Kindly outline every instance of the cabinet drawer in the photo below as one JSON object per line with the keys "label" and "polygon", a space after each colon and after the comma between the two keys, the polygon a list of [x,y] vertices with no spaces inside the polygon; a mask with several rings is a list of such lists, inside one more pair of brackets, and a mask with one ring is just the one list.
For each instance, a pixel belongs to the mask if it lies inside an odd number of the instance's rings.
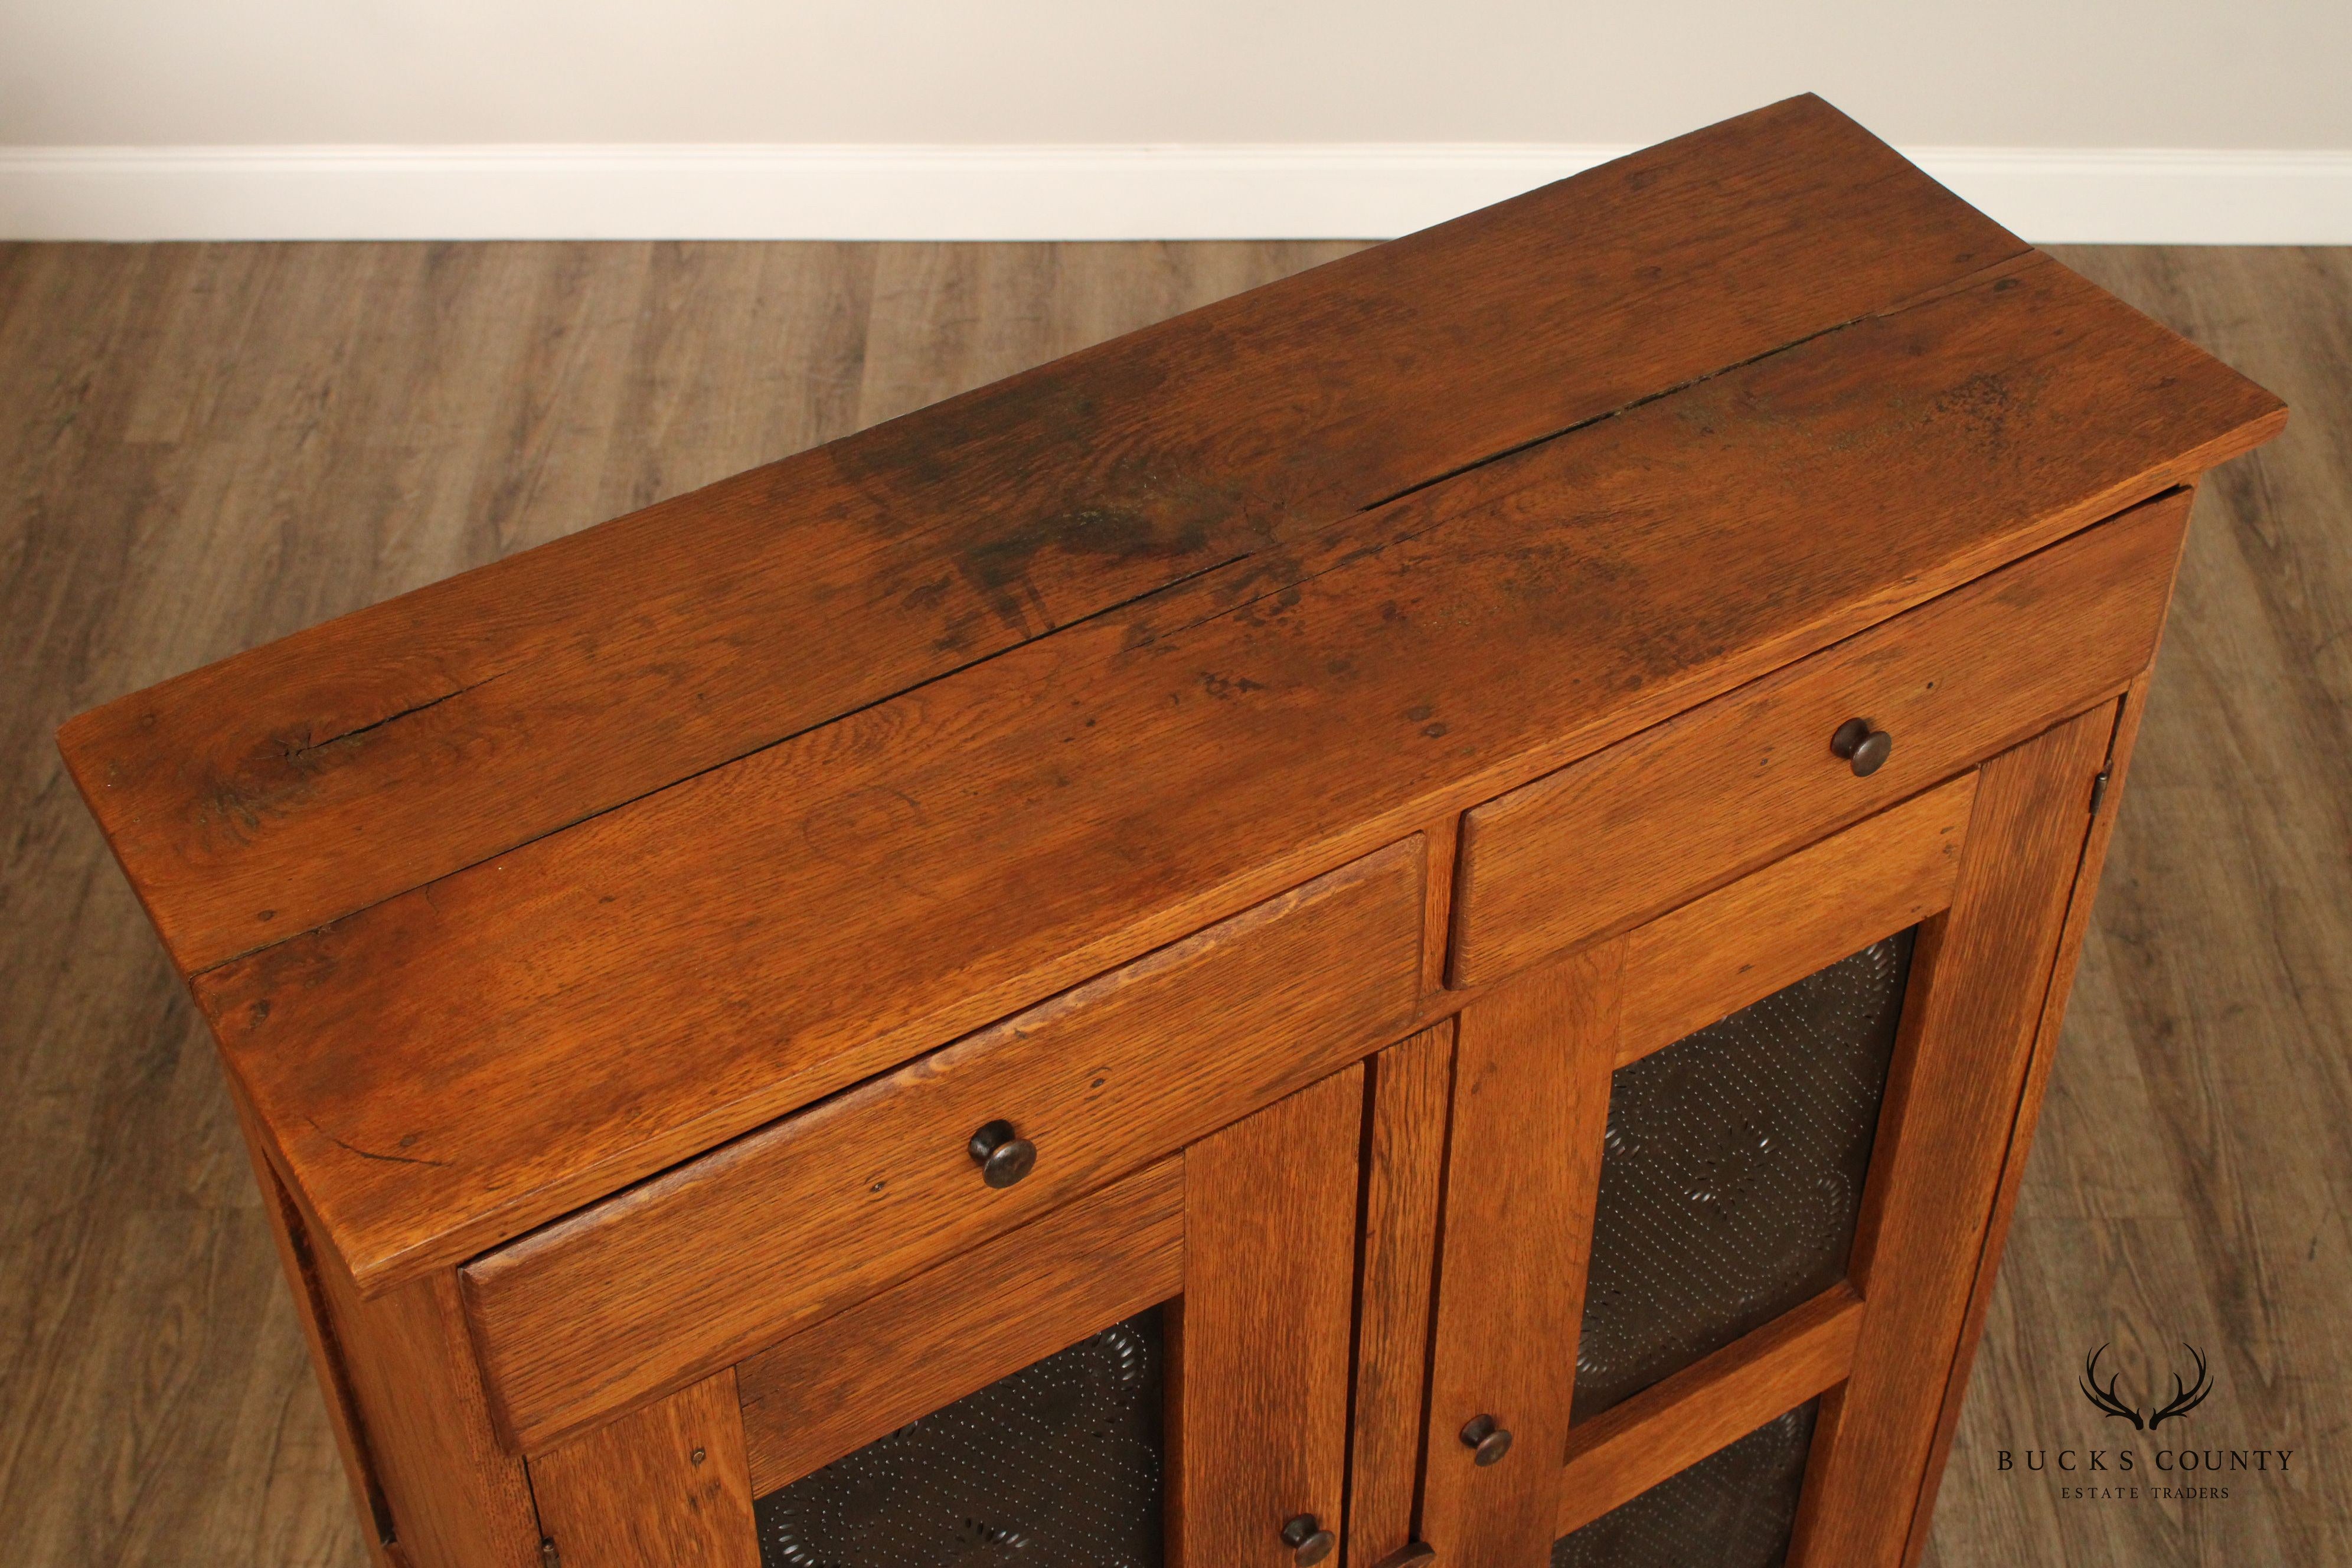
{"label": "cabinet drawer", "polygon": [[[1971,765],[2122,687],[2153,658],[2188,516],[2189,494],[2175,491],[1468,812],[1463,828],[1451,965],[1454,985],[1484,984],[1552,953],[1624,929]],[[1877,771],[1862,777],[1830,745],[1834,731],[1856,717],[1890,734],[1893,749]]]}
{"label": "cabinet drawer", "polygon": [[[529,1451],[681,1382],[708,1373],[1189,1142],[1334,1070],[1407,1028],[1418,1004],[1425,848],[1417,835],[481,1258],[462,1270],[467,1311],[497,1415],[510,1439]],[[1034,1168],[1010,1185],[991,1187],[967,1147],[976,1130],[1001,1119],[1034,1146]]]}

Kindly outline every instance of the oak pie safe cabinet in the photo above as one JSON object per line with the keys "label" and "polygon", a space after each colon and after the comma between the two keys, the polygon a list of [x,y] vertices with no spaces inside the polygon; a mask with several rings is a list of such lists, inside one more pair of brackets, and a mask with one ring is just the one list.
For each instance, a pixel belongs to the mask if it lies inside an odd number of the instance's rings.
{"label": "oak pie safe cabinet", "polygon": [[768,1568],[1761,1565],[1895,1568],[1920,1549],[2127,765],[2199,476],[2281,428],[2277,400],[1981,217],[1818,99],[1773,106],[126,696],[65,727],[69,766],[213,1029],[377,1560],[415,1568]]}

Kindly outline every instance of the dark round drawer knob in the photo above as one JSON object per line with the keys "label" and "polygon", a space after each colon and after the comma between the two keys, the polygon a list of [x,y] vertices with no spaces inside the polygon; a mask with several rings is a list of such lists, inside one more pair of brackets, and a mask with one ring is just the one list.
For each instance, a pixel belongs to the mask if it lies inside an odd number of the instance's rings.
{"label": "dark round drawer knob", "polygon": [[968,1147],[971,1159],[980,1166],[987,1186],[1003,1189],[1019,1182],[1034,1169],[1036,1152],[1033,1142],[1017,1135],[1012,1123],[1000,1119],[985,1124],[971,1136]]}
{"label": "dark round drawer knob", "polygon": [[1482,1468],[1499,1462],[1508,1452],[1513,1440],[1511,1431],[1499,1426],[1492,1415],[1481,1414],[1465,1424],[1459,1435],[1463,1444],[1473,1450],[1474,1461]]}
{"label": "dark round drawer knob", "polygon": [[1831,739],[1832,751],[1839,757],[1849,760],[1855,776],[1867,776],[1876,772],[1890,756],[1893,743],[1890,732],[1876,728],[1866,719],[1853,718],[1842,724]]}
{"label": "dark round drawer knob", "polygon": [[1296,1562],[1303,1568],[1310,1568],[1328,1558],[1336,1545],[1336,1537],[1333,1532],[1321,1528],[1316,1515],[1301,1513],[1287,1520],[1282,1528],[1281,1537],[1285,1543],[1294,1549]]}

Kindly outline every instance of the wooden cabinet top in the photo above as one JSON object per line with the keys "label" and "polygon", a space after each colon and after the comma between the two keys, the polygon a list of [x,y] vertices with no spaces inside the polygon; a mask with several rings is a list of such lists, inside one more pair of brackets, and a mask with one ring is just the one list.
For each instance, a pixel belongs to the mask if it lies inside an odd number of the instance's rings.
{"label": "wooden cabinet top", "polygon": [[1945,591],[2245,450],[2282,426],[2279,401],[1989,222],[1823,102],[1778,104],[194,671],[77,717],[60,734],[68,766],[222,1043],[234,1079],[300,1200],[367,1292],[477,1252]]}

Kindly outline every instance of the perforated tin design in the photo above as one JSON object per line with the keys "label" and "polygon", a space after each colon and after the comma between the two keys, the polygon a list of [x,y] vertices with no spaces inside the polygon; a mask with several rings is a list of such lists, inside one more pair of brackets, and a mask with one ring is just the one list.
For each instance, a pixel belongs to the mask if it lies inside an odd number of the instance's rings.
{"label": "perforated tin design", "polygon": [[982,1568],[1001,1563],[1044,1568],[1155,1568],[1162,1562],[1164,1330],[1156,1307],[991,1384],[757,1500],[756,1514],[763,1568]]}
{"label": "perforated tin design", "polygon": [[1843,1278],[1908,973],[1914,933],[1908,930],[1870,946],[1614,1073],[1571,1414],[1586,1419],[1778,1316]]}
{"label": "perforated tin design", "polygon": [[1556,1542],[1551,1556],[1551,1568],[1779,1568],[1785,1561],[1814,1426],[1817,1403],[1809,1401]]}

